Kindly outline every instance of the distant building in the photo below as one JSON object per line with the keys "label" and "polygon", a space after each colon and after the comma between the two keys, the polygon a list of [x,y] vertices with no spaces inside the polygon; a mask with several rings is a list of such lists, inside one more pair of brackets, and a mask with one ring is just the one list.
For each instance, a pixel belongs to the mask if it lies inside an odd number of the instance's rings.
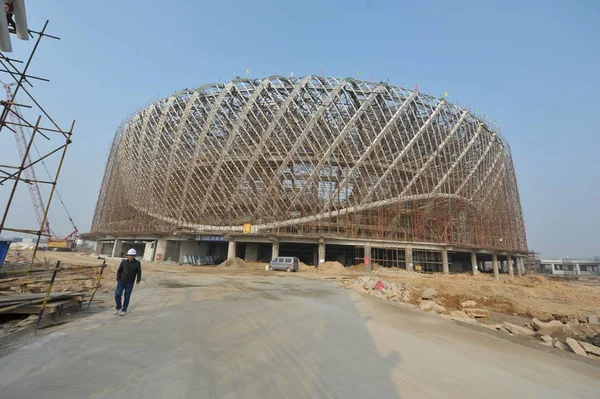
{"label": "distant building", "polygon": [[584,259],[575,259],[566,258],[562,259],[541,259],[539,262],[539,268],[538,272],[541,274],[548,274],[560,276],[572,277],[596,275],[600,275],[600,258]]}

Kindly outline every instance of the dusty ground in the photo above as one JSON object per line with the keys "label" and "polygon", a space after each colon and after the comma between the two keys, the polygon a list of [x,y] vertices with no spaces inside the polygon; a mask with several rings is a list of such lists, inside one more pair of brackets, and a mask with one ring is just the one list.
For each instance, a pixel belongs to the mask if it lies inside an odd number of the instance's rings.
{"label": "dusty ground", "polygon": [[326,398],[467,398],[545,397],[576,398],[596,398],[600,388],[598,368],[574,359],[575,355],[522,346],[456,325],[448,320],[342,288],[312,272],[280,273],[240,269],[168,266],[157,270],[158,266],[147,263],[144,282],[134,289],[130,310],[125,317],[114,316],[109,305],[111,293],[100,297],[108,303],[93,306],[88,317],[43,331],[20,348],[0,357],[0,396],[10,398],[112,398],[116,397],[139,398]]}
{"label": "dusty ground", "polygon": [[[437,290],[439,302],[449,310],[459,309],[462,301],[473,300],[486,309],[511,316],[536,317],[543,321],[554,319],[566,321],[574,320],[600,310],[600,280],[570,281],[553,280],[540,276],[527,276],[511,280],[507,275],[502,275],[499,281],[488,275],[471,276],[466,274],[454,275],[431,275],[415,273],[409,273],[399,270],[375,267],[375,271],[369,271],[369,266],[359,265],[345,269],[335,262],[327,262],[317,270],[313,266],[300,265],[299,275],[306,277],[331,279],[352,278],[367,274],[372,274],[391,282],[402,282],[418,288],[433,288]],[[188,266],[168,265],[143,261],[144,280],[150,284],[165,272],[191,272],[203,274],[230,275],[268,275],[273,272],[264,271],[265,263],[256,262],[233,263],[230,267]],[[56,252],[42,252],[38,257],[44,264],[53,265],[58,259],[65,265],[85,265],[100,264],[104,261],[83,253]],[[108,258],[103,278],[103,291],[110,291],[114,288],[116,272],[120,259]],[[24,265],[30,258],[27,252],[23,252],[22,256],[18,258],[11,254],[6,260],[10,262],[21,261]]]}

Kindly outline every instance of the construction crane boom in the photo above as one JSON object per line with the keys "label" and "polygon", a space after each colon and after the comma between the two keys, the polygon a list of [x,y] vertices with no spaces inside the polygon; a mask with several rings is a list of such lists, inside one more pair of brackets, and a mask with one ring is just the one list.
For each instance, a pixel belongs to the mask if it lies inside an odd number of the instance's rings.
{"label": "construction crane boom", "polygon": [[[28,185],[34,208],[39,227],[44,220],[45,206],[38,184],[34,168],[32,166],[23,170],[25,177],[25,181]],[[13,124],[11,128],[14,132],[18,150],[21,158],[25,157],[27,166],[32,164],[29,154],[25,154],[27,146],[26,138],[22,125],[24,119],[20,113],[17,106],[12,106],[8,116]],[[50,241],[51,231],[49,222],[46,218],[42,232],[44,233],[44,238],[47,245]],[[2,83],[6,91],[7,101],[11,101],[13,96],[11,88],[11,84]]]}

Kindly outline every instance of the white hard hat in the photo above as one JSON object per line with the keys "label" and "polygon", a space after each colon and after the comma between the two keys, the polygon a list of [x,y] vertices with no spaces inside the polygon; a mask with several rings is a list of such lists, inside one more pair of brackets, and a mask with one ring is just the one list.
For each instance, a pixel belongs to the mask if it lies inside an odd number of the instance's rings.
{"label": "white hard hat", "polygon": [[130,256],[136,256],[136,254],[137,254],[135,249],[132,248],[128,250],[127,255]]}

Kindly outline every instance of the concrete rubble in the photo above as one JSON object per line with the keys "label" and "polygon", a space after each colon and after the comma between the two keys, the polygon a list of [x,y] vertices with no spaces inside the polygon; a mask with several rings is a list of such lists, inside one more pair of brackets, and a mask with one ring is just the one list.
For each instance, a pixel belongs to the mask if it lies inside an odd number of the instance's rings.
{"label": "concrete rubble", "polygon": [[594,345],[589,343],[580,341],[579,343],[584,350],[589,354],[594,354],[592,355],[600,356],[600,347]]}
{"label": "concrete rubble", "polygon": [[437,293],[434,289],[430,288],[428,288],[424,290],[421,296],[421,299],[426,300],[431,300],[435,298],[437,294]]}
{"label": "concrete rubble", "polygon": [[518,326],[514,324],[508,322],[504,322],[503,327],[505,328],[515,335],[519,335],[536,336],[537,334],[536,332],[529,329],[525,327]]}
{"label": "concrete rubble", "polygon": [[420,301],[419,307],[421,310],[426,311],[433,311],[437,313],[443,313],[447,312],[445,308],[434,301],[430,300],[425,300],[421,302]]}
{"label": "concrete rubble", "polygon": [[566,341],[567,345],[570,347],[573,352],[579,355],[587,357],[587,353],[586,352],[577,341],[571,338],[567,338]]}
{"label": "concrete rubble", "polygon": [[450,312],[450,316],[461,319],[470,319],[470,317],[463,311],[459,311],[458,310]]}
{"label": "concrete rubble", "polygon": [[541,340],[543,341],[550,346],[552,346],[553,342],[553,338],[547,335],[543,335],[542,337],[541,335]]}
{"label": "concrete rubble", "polygon": [[558,339],[555,338],[553,342],[553,345],[555,348],[567,351],[570,351],[570,347]]}
{"label": "concrete rubble", "polygon": [[475,308],[464,308],[463,310],[469,317],[476,318],[485,318],[489,317],[489,311],[485,309]]}
{"label": "concrete rubble", "polygon": [[434,314],[451,320],[479,324],[489,329],[503,332],[515,336],[538,338],[544,345],[571,352],[587,357],[600,358],[600,328],[594,325],[594,314],[583,316],[576,319],[553,320],[545,321],[535,318],[521,325],[508,322],[504,322],[497,324],[482,324],[476,319],[489,319],[490,315],[489,310],[478,307],[477,301],[469,300],[460,303],[460,310],[448,309],[437,300],[438,292],[434,289],[426,287],[414,287],[404,283],[384,281],[372,275],[357,278],[344,280],[341,284],[348,289],[358,290],[381,299],[407,304],[430,314]]}
{"label": "concrete rubble", "polygon": [[469,300],[461,303],[461,308],[474,308],[478,305],[477,304],[476,302],[472,300]]}
{"label": "concrete rubble", "polygon": [[545,323],[544,323],[540,321],[536,318],[533,318],[531,321],[532,326],[535,331],[538,331],[543,328]]}

